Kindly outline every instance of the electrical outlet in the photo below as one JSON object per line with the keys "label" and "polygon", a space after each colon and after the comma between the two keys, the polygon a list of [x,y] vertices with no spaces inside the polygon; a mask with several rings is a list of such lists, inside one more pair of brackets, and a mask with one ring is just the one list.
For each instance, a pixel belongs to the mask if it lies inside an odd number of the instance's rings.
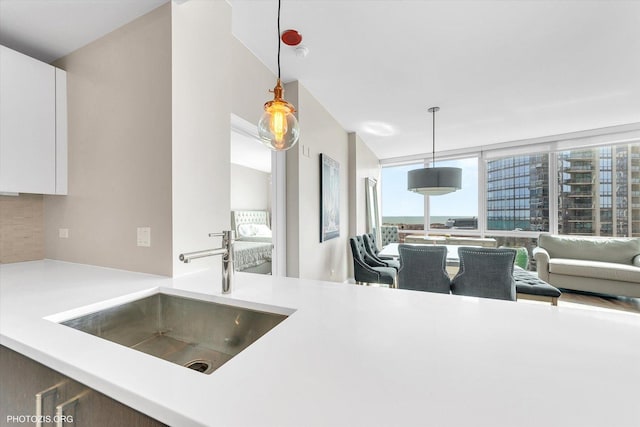
{"label": "electrical outlet", "polygon": [[150,247],[151,245],[151,237],[150,235],[151,231],[150,227],[138,227],[137,230],[137,246],[140,247]]}
{"label": "electrical outlet", "polygon": [[69,238],[69,229],[67,228],[59,228],[59,238]]}

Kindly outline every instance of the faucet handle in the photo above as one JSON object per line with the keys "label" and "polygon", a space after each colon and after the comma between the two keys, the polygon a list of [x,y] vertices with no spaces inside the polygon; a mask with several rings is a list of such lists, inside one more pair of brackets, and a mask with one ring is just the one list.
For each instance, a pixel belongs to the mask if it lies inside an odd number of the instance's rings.
{"label": "faucet handle", "polygon": [[222,237],[225,239],[234,240],[235,238],[235,232],[232,230],[225,230],[225,231],[217,233],[209,233],[208,236],[211,237]]}

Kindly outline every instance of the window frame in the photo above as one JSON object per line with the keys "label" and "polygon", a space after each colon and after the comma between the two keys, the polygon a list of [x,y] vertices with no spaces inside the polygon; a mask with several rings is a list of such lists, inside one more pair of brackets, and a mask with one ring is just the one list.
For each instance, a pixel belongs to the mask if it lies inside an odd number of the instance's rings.
{"label": "window frame", "polygon": [[[467,236],[482,236],[481,225],[483,212],[481,210],[481,192],[484,191],[484,185],[478,188],[478,212],[477,216],[478,220],[478,229],[463,229],[465,230],[431,228],[430,225],[431,214],[430,207],[431,196],[425,196],[424,217],[424,226],[425,234],[432,233],[441,234],[444,232],[452,236],[458,236],[462,235]],[[478,169],[478,175],[476,182],[480,185],[479,181],[482,159],[480,152],[475,152],[470,155],[463,155],[450,157],[438,156],[436,161],[436,165],[441,162],[456,160],[477,159]],[[424,164],[424,168],[431,167],[431,159],[425,159]],[[436,198],[440,196],[432,196]],[[483,214],[486,218],[486,213]]]}
{"label": "window frame", "polygon": [[[549,156],[549,233],[558,235],[558,190],[559,186],[557,160],[558,153],[567,151],[585,149],[595,149],[603,147],[613,147],[640,144],[640,123],[630,124],[573,133],[491,145],[478,148],[462,150],[453,150],[438,154],[437,162],[477,157],[478,163],[478,230],[462,230],[446,229],[446,234],[454,236],[459,235],[484,237],[489,236],[498,236],[532,238],[537,238],[541,231],[489,230],[487,226],[487,211],[486,199],[488,190],[487,161],[501,158],[528,155],[545,154]],[[381,167],[399,166],[403,164],[423,162],[425,168],[430,166],[432,159],[430,155],[423,154],[380,160]],[[444,229],[430,229],[430,196],[424,196],[424,235],[431,233],[442,234]],[[634,215],[630,206],[629,219]],[[613,237],[618,234],[614,226]],[[631,225],[628,234],[633,235]],[[551,177],[556,177],[552,182]]]}

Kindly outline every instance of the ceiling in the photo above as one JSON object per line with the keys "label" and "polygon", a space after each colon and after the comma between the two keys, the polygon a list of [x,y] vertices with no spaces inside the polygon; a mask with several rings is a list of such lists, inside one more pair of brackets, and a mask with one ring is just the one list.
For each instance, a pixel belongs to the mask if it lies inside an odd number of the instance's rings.
{"label": "ceiling", "polygon": [[167,2],[169,0],[0,0],[0,43],[13,49],[48,63],[68,54]]}
{"label": "ceiling", "polygon": [[[282,76],[284,81],[299,80],[347,131],[355,131],[381,159],[431,152],[431,106],[442,107],[436,118],[437,152],[637,122],[640,118],[640,1],[528,1],[310,0],[282,0],[281,29],[298,28],[310,54],[298,58],[292,48],[282,47]],[[46,61],[59,58],[161,4],[167,0],[0,0],[0,42]],[[233,34],[276,73],[276,0],[227,0],[232,6]]]}

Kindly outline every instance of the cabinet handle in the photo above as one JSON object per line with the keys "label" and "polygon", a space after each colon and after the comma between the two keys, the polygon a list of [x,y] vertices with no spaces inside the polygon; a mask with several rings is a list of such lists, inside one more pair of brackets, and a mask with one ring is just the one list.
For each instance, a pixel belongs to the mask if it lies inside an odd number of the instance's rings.
{"label": "cabinet handle", "polygon": [[62,403],[56,407],[56,427],[64,427],[66,423],[66,419],[70,410],[73,409],[74,415],[75,417],[75,408],[79,402],[81,398],[85,396],[90,390],[85,390],[72,398]]}
{"label": "cabinet handle", "polygon": [[44,406],[44,402],[47,397],[53,396],[54,400],[54,407],[59,394],[59,389],[67,382],[61,382],[40,392],[35,395],[36,401],[36,427],[42,427]]}

